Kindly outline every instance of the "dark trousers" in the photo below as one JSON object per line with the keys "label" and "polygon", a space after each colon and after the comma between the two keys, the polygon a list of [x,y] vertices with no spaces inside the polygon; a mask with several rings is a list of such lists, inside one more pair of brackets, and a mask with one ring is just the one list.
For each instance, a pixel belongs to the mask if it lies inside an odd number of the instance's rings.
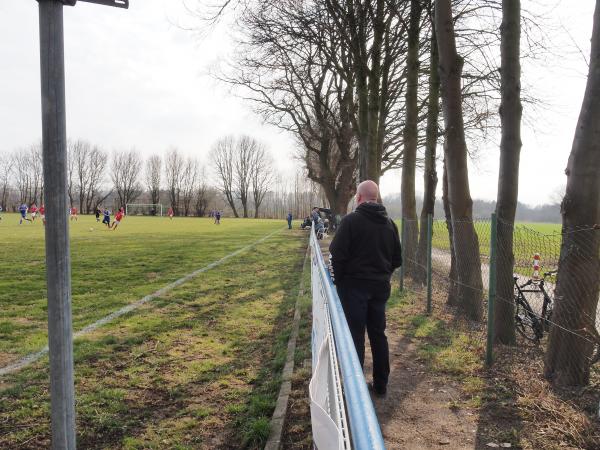
{"label": "dark trousers", "polygon": [[288,228],[291,229],[292,229],[292,220],[287,220],[288,224]]}
{"label": "dark trousers", "polygon": [[373,364],[373,383],[376,388],[386,388],[390,370],[388,341],[385,332],[386,324],[385,307],[390,295],[390,284],[385,282],[362,280],[343,280],[336,286],[361,365],[364,366],[365,344],[365,327],[369,338],[372,352]]}

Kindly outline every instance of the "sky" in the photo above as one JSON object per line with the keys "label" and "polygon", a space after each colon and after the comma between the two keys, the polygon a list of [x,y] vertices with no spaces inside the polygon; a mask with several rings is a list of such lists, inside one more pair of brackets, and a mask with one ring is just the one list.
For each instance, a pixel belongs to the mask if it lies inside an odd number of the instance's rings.
{"label": "sky", "polygon": [[[225,25],[203,34],[193,31],[199,24],[189,13],[182,0],[130,0],[130,10],[124,10],[80,2],[74,7],[65,7],[65,34],[67,133],[70,138],[84,138],[108,150],[136,148],[145,156],[176,147],[187,155],[194,155],[208,165],[208,153],[214,141],[227,134],[250,134],[266,143],[281,173],[289,177],[298,170],[299,164],[294,158],[297,143],[292,136],[262,122],[249,105],[208,74],[234,47]],[[534,108],[525,104],[520,179],[520,201],[535,205],[555,200],[567,181],[564,173],[585,88],[593,14],[594,0],[526,0],[521,3],[545,24],[547,52],[540,53],[536,59],[523,61],[523,84],[541,103]],[[36,0],[0,0],[0,67],[0,155],[37,141],[41,138],[38,18]],[[471,196],[480,199],[496,199],[499,136],[491,136],[479,147],[477,160],[471,161]],[[382,194],[386,195],[400,191],[400,173],[391,171],[381,181]],[[196,0],[185,0],[190,6]]]}

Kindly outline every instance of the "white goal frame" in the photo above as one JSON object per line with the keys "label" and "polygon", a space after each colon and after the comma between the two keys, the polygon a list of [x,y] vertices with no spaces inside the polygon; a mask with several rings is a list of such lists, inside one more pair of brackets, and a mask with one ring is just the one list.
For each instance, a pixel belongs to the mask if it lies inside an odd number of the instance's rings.
{"label": "white goal frame", "polygon": [[126,204],[125,209],[125,214],[129,216],[129,208],[132,207],[153,207],[157,210],[157,215],[163,216],[163,205],[161,204]]}

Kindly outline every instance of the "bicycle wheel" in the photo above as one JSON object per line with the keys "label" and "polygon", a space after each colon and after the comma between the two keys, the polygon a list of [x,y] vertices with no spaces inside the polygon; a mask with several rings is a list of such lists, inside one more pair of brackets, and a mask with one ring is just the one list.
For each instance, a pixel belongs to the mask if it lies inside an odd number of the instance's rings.
{"label": "bicycle wheel", "polygon": [[515,323],[517,331],[525,338],[533,342],[539,342],[539,341],[543,335],[542,325],[539,319],[520,302],[517,302],[516,306]]}

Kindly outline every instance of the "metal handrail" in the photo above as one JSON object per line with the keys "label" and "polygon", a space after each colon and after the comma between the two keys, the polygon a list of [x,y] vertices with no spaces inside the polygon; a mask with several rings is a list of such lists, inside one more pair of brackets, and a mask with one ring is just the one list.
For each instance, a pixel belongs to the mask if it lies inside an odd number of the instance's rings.
{"label": "metal handrail", "polygon": [[[352,445],[355,450],[379,449],[384,450],[385,446],[379,423],[369,393],[364,376],[341,303],[324,260],[322,253],[318,250],[317,257],[320,274],[325,281],[325,287],[330,306],[329,310],[333,331],[336,350],[341,371],[344,395],[350,426]],[[313,245],[319,248],[313,224],[311,231],[311,239]]]}

